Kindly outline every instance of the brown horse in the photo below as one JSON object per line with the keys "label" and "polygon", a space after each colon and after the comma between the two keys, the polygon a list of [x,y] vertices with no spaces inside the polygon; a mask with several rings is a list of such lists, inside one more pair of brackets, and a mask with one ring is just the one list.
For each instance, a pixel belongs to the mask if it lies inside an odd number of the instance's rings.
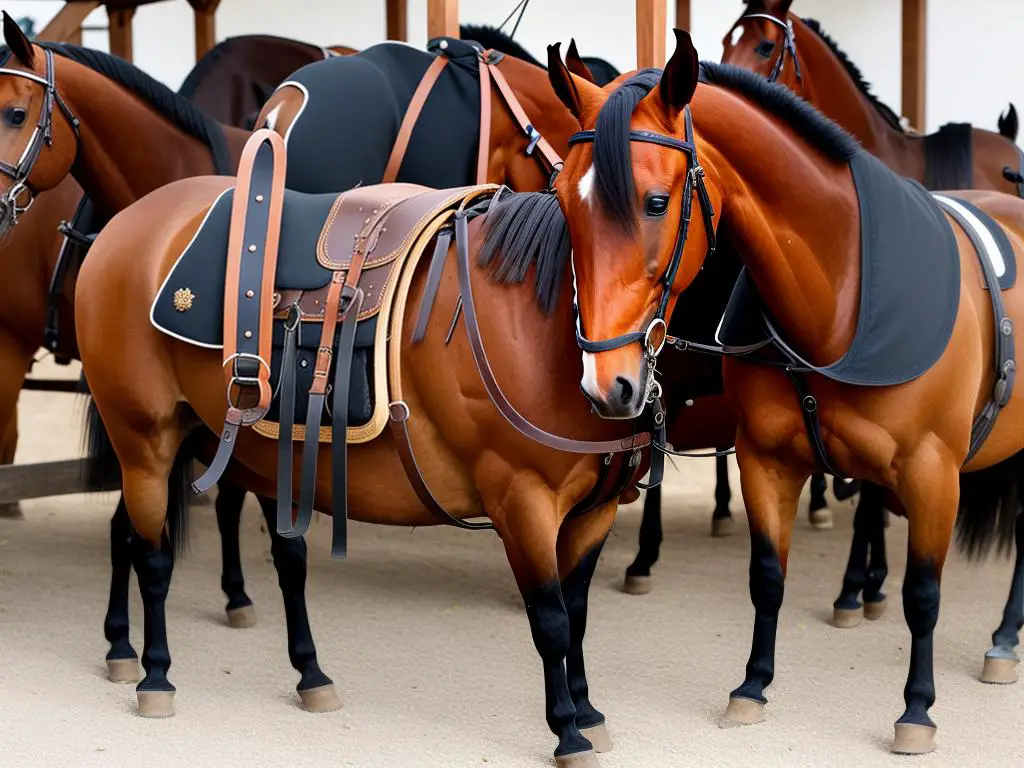
{"label": "brown horse", "polygon": [[[412,344],[409,333],[419,324],[428,271],[416,262],[431,246],[444,219],[432,218],[417,230],[385,228],[364,241],[373,260],[377,243],[415,240],[394,265],[395,308],[378,337],[389,338],[387,387],[393,431],[347,447],[348,514],[364,522],[421,526],[487,514],[502,539],[524,601],[544,673],[547,722],[559,741],[555,754],[560,766],[596,766],[593,750],[610,748],[603,717],[589,702],[582,651],[588,584],[617,507],[617,492],[593,494],[608,465],[599,455],[553,450],[525,436],[536,433],[516,412],[552,431],[605,442],[575,450],[628,446],[631,460],[609,458],[614,474],[626,480],[640,470],[637,437],[622,437],[626,425],[597,420],[577,388],[581,368],[575,355],[568,281],[564,280],[569,238],[535,239],[549,216],[558,215],[557,200],[547,193],[522,193],[504,200],[489,218],[486,244],[478,223],[457,215],[453,248],[438,247],[433,264],[442,268],[421,342]],[[94,400],[122,467],[125,499],[135,527],[150,548],[137,551],[138,577],[148,587],[156,582],[147,561],[173,545],[165,532],[175,475],[189,460],[179,450],[189,433],[199,435],[200,453],[208,463],[215,444],[210,433],[225,424],[223,354],[159,331],[149,312],[172,268],[199,230],[221,232],[225,243],[202,257],[222,258],[229,234],[203,222],[232,179],[196,178],[176,182],[150,194],[114,218],[97,239],[79,277],[76,314],[79,346]],[[283,141],[270,131],[259,131],[251,141],[253,158],[266,151],[274,158],[274,184],[267,198],[271,208],[284,196],[283,213],[312,223],[309,210],[340,206],[351,193],[379,208],[409,198],[411,185],[369,187],[339,196],[283,193]],[[242,431],[233,452],[244,467],[246,487],[263,494],[276,493],[277,444],[252,430]],[[147,641],[139,706],[168,711],[173,690],[166,678],[169,654],[152,655]],[[314,242],[318,233],[272,223],[272,232],[281,231],[281,259],[317,261],[314,252],[295,251],[297,241]],[[320,449],[315,508],[333,509],[330,450]],[[147,631],[163,624],[163,594],[145,588]],[[505,245],[524,236],[531,242],[518,260],[508,258]],[[502,277],[499,281],[477,264],[483,244]],[[460,190],[455,201],[489,196],[494,186]],[[415,460],[402,453],[402,424],[410,424]],[[263,195],[236,193],[234,208],[263,203]],[[250,184],[252,164],[243,158],[238,185]],[[448,337],[451,317],[467,329]],[[297,446],[290,455],[297,468],[302,457]],[[186,293],[176,308],[192,306]],[[245,254],[262,251],[255,243]]]}
{"label": "brown horse", "polygon": [[987,189],[1024,194],[1024,159],[1016,145],[1017,117],[1012,103],[1009,112],[999,120],[999,134],[962,123],[943,126],[937,133],[922,136],[905,130],[895,113],[872,95],[858,69],[813,19],[802,19],[789,10],[793,0],[748,0],[746,10],[723,39],[723,62],[741,66],[787,86],[857,138],[866,149],[899,174],[922,182],[930,189]]}
{"label": "brown horse", "polygon": [[726,722],[753,723],[763,719],[764,690],[773,679],[775,638],[798,495],[808,475],[822,466],[885,486],[909,522],[908,566],[903,585],[904,611],[912,639],[905,712],[896,725],[895,752],[910,753],[933,749],[935,727],[927,712],[935,700],[932,654],[941,572],[957,521],[962,543],[978,554],[996,539],[1019,550],[1013,586],[982,675],[989,682],[1016,680],[1016,647],[1024,616],[1024,520],[1017,515],[1024,396],[1013,390],[1013,326],[1024,319],[1024,288],[1003,285],[1009,266],[1024,254],[1024,200],[994,192],[962,192],[937,204],[920,185],[896,176],[837,126],[787,90],[735,66],[700,64],[687,32],[676,31],[676,50],[663,73],[648,70],[609,94],[558,66],[557,47],[551,49],[552,84],[582,125],[556,186],[572,234],[581,344],[587,354],[582,388],[605,416],[631,417],[655,387],[651,373],[665,340],[664,323],[721,237],[737,248],[745,267],[720,330],[726,388],[737,409],[737,455],[751,535],[750,587],[755,613],[753,642],[744,683],[731,694]]}

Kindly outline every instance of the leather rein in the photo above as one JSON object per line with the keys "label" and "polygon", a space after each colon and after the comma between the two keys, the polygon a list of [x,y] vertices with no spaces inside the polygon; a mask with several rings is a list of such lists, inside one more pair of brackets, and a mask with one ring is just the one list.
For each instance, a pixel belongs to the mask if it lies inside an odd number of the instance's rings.
{"label": "leather rein", "polygon": [[12,185],[0,198],[0,210],[10,211],[12,225],[16,224],[18,217],[28,211],[36,198],[37,193],[30,185],[28,179],[44,147],[50,147],[53,143],[53,107],[55,102],[68,121],[77,140],[79,136],[79,121],[71,111],[56,88],[55,77],[54,55],[51,50],[44,48],[45,62],[45,77],[31,71],[0,67],[0,75],[16,76],[42,85],[45,90],[38,120],[26,148],[15,165],[0,160],[0,173],[12,179]]}

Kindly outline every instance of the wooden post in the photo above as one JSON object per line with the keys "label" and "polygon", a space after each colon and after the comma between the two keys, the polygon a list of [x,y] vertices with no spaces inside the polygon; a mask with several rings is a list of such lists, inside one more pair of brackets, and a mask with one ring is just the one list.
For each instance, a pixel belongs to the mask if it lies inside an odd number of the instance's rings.
{"label": "wooden post", "polygon": [[902,0],[902,89],[901,100],[902,112],[914,129],[922,133],[926,130],[925,119],[926,91],[926,12],[927,0]]}
{"label": "wooden post", "polygon": [[388,40],[408,41],[408,0],[387,0],[386,11],[386,36]]}
{"label": "wooden post", "polygon": [[459,38],[459,23],[458,0],[428,0],[427,11],[427,34],[428,40],[440,36]]}
{"label": "wooden post", "polygon": [[196,61],[198,61],[216,45],[216,35],[215,14],[221,0],[188,0],[194,11],[195,48],[196,54]]}
{"label": "wooden post", "polygon": [[675,0],[676,15],[675,28],[687,31],[690,31],[691,21],[691,0]]}
{"label": "wooden post", "polygon": [[81,25],[92,11],[101,5],[99,1],[91,1],[73,0],[66,3],[37,36],[37,39],[54,42],[74,42],[76,37],[79,44],[81,40]]}
{"label": "wooden post", "polygon": [[112,54],[129,62],[133,61],[133,45],[132,20],[135,13],[135,8],[124,8],[112,9],[108,8],[109,30],[108,29],[110,50]]}
{"label": "wooden post", "polygon": [[664,67],[666,60],[665,44],[666,40],[666,26],[667,0],[636,0],[637,68]]}

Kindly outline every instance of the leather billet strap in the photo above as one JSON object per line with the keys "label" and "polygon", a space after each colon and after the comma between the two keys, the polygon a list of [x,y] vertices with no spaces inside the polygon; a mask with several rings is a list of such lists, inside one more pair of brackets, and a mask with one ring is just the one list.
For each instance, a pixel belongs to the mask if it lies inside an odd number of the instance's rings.
{"label": "leather billet strap", "polygon": [[492,58],[495,52],[489,51],[484,54],[486,58],[486,64],[497,88],[513,117],[529,140],[525,153],[529,156],[536,150],[540,153],[548,167],[549,173],[562,166],[563,160],[548,142],[532,124],[498,66],[501,58]]}
{"label": "leather billet strap", "polygon": [[434,85],[448,61],[447,57],[439,54],[432,62],[422,77],[408,105],[382,178],[380,183],[391,183],[397,180],[400,167],[409,143],[412,133],[423,107],[427,100]]}

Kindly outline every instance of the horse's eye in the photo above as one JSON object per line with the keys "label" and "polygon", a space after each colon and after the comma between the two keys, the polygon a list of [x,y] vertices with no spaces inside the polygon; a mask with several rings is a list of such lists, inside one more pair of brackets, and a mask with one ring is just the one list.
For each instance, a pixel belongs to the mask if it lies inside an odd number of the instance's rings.
{"label": "horse's eye", "polygon": [[762,40],[755,48],[755,52],[762,57],[766,59],[771,56],[775,48],[775,42],[768,40]]}
{"label": "horse's eye", "polygon": [[664,215],[668,211],[669,196],[661,194],[654,194],[648,196],[645,201],[645,215],[652,217],[659,217]]}
{"label": "horse's eye", "polygon": [[25,122],[27,118],[27,111],[21,107],[8,107],[3,110],[3,119],[6,125],[17,128],[22,126]]}

